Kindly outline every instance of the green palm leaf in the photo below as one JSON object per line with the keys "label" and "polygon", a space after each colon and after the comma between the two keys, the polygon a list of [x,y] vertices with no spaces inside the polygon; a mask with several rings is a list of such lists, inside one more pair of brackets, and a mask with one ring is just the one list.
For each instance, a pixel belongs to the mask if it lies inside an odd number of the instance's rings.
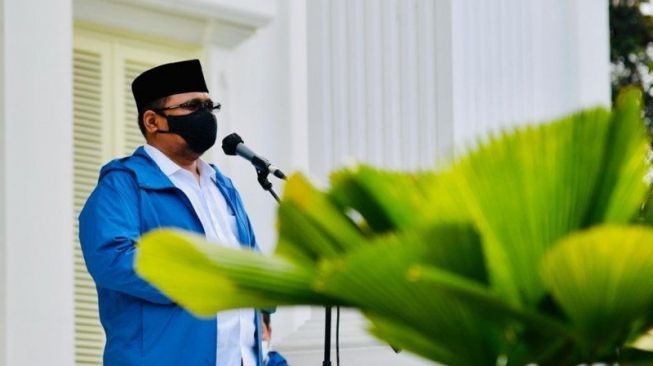
{"label": "green palm leaf", "polygon": [[625,366],[633,366],[637,365],[644,366],[649,366],[653,364],[653,352],[631,348],[625,348],[620,354],[620,365]]}
{"label": "green palm leaf", "polygon": [[601,108],[580,113],[547,125],[528,127],[489,141],[454,165],[453,172],[457,184],[454,192],[468,209],[484,238],[488,265],[493,282],[498,291],[513,301],[535,303],[543,296],[544,289],[539,276],[533,271],[548,246],[559,238],[581,226],[592,200],[592,193],[601,169],[601,158],[607,134],[610,128],[609,113]]}
{"label": "green palm leaf", "polygon": [[584,349],[588,355],[600,355],[613,349],[620,342],[624,341],[635,321],[646,316],[653,302],[653,229],[633,226],[603,226],[570,235],[562,240],[548,251],[541,264],[543,280],[559,304],[569,317],[584,343]]}
{"label": "green palm leaf", "polygon": [[482,355],[468,353],[476,350],[466,350],[461,352],[460,348],[451,348],[450,345],[439,343],[434,341],[431,335],[415,329],[411,326],[398,321],[394,318],[390,319],[368,313],[366,315],[371,322],[370,331],[375,336],[388,342],[394,347],[412,352],[428,359],[434,360],[449,365],[467,366],[486,365],[491,365],[495,364],[496,355],[491,352],[484,359]]}
{"label": "green palm leaf", "polygon": [[586,224],[590,225],[597,222],[614,223],[626,223],[632,220],[638,212],[650,189],[644,179],[651,166],[646,160],[647,153],[650,149],[650,140],[646,133],[640,116],[641,112],[641,99],[639,90],[634,89],[621,94],[617,102],[618,106],[615,110],[609,134],[609,140],[606,146],[604,161],[595,195],[594,206],[589,211],[591,220]]}
{"label": "green palm leaf", "polygon": [[315,272],[309,267],[301,267],[279,257],[265,257],[259,253],[246,250],[231,249],[207,242],[203,237],[193,234],[169,230],[159,230],[147,234],[140,240],[135,265],[139,274],[157,287],[176,302],[198,315],[211,316],[221,310],[246,307],[255,307],[264,308],[284,304],[320,304],[332,302],[328,298],[311,290]]}
{"label": "green palm leaf", "polygon": [[544,288],[538,275],[529,269],[536,267],[542,255],[551,244],[568,233],[602,221],[615,222],[627,222],[635,216],[648,190],[643,178],[649,166],[644,159],[648,143],[639,114],[638,94],[632,92],[622,97],[618,107],[613,115],[602,109],[588,110],[549,124],[521,129],[490,141],[456,163],[452,169],[455,183],[451,189],[469,211],[485,240],[488,265],[495,287],[508,298],[535,304],[543,297]]}
{"label": "green palm leaf", "polygon": [[278,254],[301,262],[316,261],[320,256],[333,257],[344,251],[362,244],[365,238],[361,231],[325,193],[319,191],[314,187],[300,174],[294,174],[288,179],[279,211],[280,240],[277,249]]}
{"label": "green palm leaf", "polygon": [[359,165],[354,168],[350,168],[335,172],[331,176],[332,187],[328,194],[345,210],[350,208],[360,213],[374,233],[383,233],[389,231],[400,231],[412,229],[425,223],[430,224],[435,221],[452,222],[460,222],[469,221],[469,218],[456,201],[447,193],[448,182],[446,178],[433,173],[410,174],[384,171],[364,165]]}
{"label": "green palm leaf", "polygon": [[[457,356],[458,364],[475,365],[493,363],[498,354],[497,343],[501,333],[487,324],[490,320],[481,313],[479,308],[427,283],[411,281],[406,275],[409,268],[417,263],[442,266],[450,274],[480,281],[486,280],[479,238],[469,226],[451,224],[438,226],[397,236],[391,235],[379,238],[369,245],[352,250],[340,259],[322,262],[317,277],[316,290],[338,298],[344,303],[356,306],[366,314],[387,319],[411,328],[438,348],[448,350]],[[401,342],[397,337],[383,338],[391,344],[399,345],[415,352],[423,351]],[[388,324],[376,322],[375,326],[381,333]],[[473,343],[468,342],[470,338],[475,339]]]}

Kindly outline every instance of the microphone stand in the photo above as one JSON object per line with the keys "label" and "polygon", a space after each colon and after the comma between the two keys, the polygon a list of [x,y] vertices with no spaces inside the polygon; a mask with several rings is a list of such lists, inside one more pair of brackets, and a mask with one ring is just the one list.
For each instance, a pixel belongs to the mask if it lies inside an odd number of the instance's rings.
{"label": "microphone stand", "polygon": [[[325,330],[324,353],[324,358],[322,366],[331,366],[331,331],[332,319],[331,321],[332,310],[331,306],[325,306]],[[263,168],[255,164],[255,169],[257,173],[257,179],[262,188],[270,193],[279,204],[280,200],[278,196],[275,192],[271,183],[268,178],[270,172],[267,168]],[[286,180],[286,177],[280,179]]]}
{"label": "microphone stand", "polygon": [[[278,203],[280,203],[280,199],[273,189],[273,184],[267,179],[270,173],[268,169],[263,169],[258,166],[254,166],[257,173],[257,179],[261,186],[264,190],[269,192]],[[284,180],[287,178],[281,178]]]}

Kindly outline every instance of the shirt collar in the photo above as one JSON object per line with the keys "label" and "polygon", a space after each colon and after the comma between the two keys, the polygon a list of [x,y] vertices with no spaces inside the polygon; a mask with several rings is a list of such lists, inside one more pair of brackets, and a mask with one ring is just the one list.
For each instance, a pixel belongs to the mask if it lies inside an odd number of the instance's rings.
{"label": "shirt collar", "polygon": [[211,165],[200,159],[198,159],[198,167],[200,174],[201,179],[205,179],[210,178],[215,184],[216,180],[216,173],[212,166]]}
{"label": "shirt collar", "polygon": [[[144,148],[146,152],[154,161],[165,175],[169,177],[175,174],[183,169],[157,148],[145,143]],[[200,159],[198,159],[198,167],[200,175],[200,179],[204,180],[209,177],[214,182],[216,182],[215,173],[214,169],[207,163]]]}
{"label": "shirt collar", "polygon": [[163,172],[166,176],[170,177],[182,168],[169,158],[163,153],[155,147],[145,143],[144,148],[146,152],[154,161]]}

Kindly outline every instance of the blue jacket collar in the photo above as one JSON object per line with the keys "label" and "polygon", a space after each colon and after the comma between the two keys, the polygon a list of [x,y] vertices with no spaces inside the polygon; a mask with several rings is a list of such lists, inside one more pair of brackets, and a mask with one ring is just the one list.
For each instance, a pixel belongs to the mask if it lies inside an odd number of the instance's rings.
{"label": "blue jacket collar", "polygon": [[[113,161],[104,166],[100,174],[101,178],[112,170],[126,170],[132,173],[136,180],[139,187],[153,190],[170,189],[175,187],[171,180],[165,175],[151,157],[147,153],[142,146],[139,146],[131,156]],[[232,189],[233,185],[219,170],[215,165],[211,164],[215,172],[216,181],[219,187],[224,188]]]}

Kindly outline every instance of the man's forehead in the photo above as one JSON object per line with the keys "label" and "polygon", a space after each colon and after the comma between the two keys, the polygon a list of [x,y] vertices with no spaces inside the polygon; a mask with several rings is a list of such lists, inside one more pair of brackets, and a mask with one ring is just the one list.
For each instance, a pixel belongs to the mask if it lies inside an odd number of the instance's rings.
{"label": "man's forehead", "polygon": [[176,104],[185,102],[189,100],[196,99],[203,99],[201,100],[209,99],[209,94],[205,92],[185,92],[187,93],[174,94],[167,97],[167,104]]}

